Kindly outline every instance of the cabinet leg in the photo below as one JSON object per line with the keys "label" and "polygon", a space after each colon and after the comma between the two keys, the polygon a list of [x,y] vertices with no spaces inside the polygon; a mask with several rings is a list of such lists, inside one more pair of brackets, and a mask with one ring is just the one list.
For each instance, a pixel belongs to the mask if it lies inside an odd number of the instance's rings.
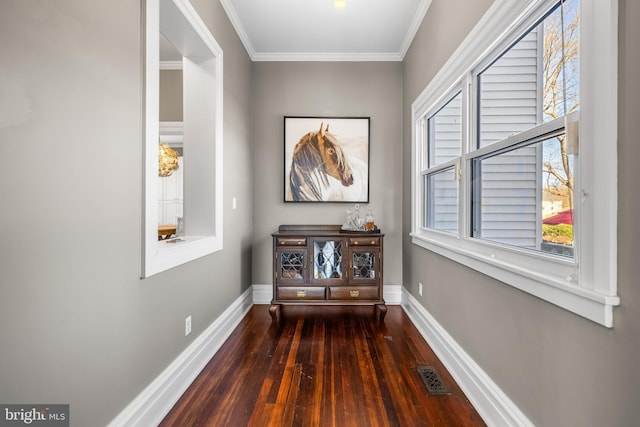
{"label": "cabinet leg", "polygon": [[378,304],[380,305],[376,305],[376,309],[377,315],[381,321],[385,319],[384,318],[387,312],[387,308],[385,304]]}
{"label": "cabinet leg", "polygon": [[281,306],[277,304],[272,304],[269,309],[269,313],[271,316],[273,321],[277,321],[280,316],[280,308]]}

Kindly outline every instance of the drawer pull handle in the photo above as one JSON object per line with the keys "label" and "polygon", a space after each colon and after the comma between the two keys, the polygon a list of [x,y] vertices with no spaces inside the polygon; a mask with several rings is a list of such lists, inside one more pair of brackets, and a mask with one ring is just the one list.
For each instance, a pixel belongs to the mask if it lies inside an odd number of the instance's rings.
{"label": "drawer pull handle", "polygon": [[351,297],[356,298],[359,296],[359,290],[351,290],[349,293]]}
{"label": "drawer pull handle", "polygon": [[297,297],[300,297],[301,298],[306,296],[306,292],[305,290],[301,290],[296,292]]}
{"label": "drawer pull handle", "polygon": [[375,245],[375,240],[372,240],[371,243],[371,245]]}

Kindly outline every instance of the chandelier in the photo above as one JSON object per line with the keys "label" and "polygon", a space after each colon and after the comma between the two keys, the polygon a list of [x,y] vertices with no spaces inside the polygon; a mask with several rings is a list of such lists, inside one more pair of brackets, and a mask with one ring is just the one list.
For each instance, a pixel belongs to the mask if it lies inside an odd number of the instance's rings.
{"label": "chandelier", "polygon": [[163,143],[159,145],[159,164],[158,175],[161,177],[166,177],[170,176],[173,172],[179,168],[178,159],[178,155],[176,151],[169,147],[169,145]]}

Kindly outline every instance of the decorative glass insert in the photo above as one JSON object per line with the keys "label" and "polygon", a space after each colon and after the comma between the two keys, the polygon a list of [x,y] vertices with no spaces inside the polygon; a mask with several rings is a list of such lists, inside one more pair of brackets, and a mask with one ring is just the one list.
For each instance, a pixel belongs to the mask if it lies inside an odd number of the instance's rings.
{"label": "decorative glass insert", "polygon": [[331,241],[314,241],[314,279],[321,279],[342,278],[342,242],[330,240]]}
{"label": "decorative glass insert", "polygon": [[304,257],[304,252],[281,252],[280,257],[281,278],[286,279],[303,279]]}
{"label": "decorative glass insert", "polygon": [[375,256],[373,253],[365,252],[356,252],[352,254],[352,266],[353,278],[358,279],[375,279]]}

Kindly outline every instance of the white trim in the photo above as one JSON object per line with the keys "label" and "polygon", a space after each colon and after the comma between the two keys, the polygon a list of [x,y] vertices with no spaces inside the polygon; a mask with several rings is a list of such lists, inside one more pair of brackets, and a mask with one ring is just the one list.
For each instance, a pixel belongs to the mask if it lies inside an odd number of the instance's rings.
{"label": "white trim", "polygon": [[[446,97],[459,82],[462,76],[473,68],[478,60],[497,45],[499,40],[522,20],[523,8],[527,3],[519,0],[496,0],[454,53],[412,104],[412,117],[423,116],[429,108],[439,101],[427,103],[436,94],[441,94],[440,98]],[[504,30],[504,22],[511,22],[508,28]],[[424,108],[418,109],[422,104]]]}
{"label": "white trim", "polygon": [[383,287],[383,297],[387,305],[397,305],[401,304],[402,298],[402,285],[389,285],[385,284]]}
{"label": "white trim", "polygon": [[159,139],[160,143],[164,143],[169,144],[172,148],[179,147],[183,147],[183,141],[184,129],[183,122],[179,122],[161,121],[159,125]]}
{"label": "white trim", "polygon": [[184,123],[181,121],[160,121],[159,124],[159,129],[160,135],[183,135],[184,131]]}
{"label": "white trim", "polygon": [[[582,204],[579,236],[583,237],[582,245],[588,249],[582,254],[581,275],[580,280],[589,280],[588,286],[601,293],[612,295],[617,294],[617,221],[618,199],[617,164],[618,88],[617,84],[618,72],[618,0],[581,0],[591,13],[582,15],[582,27],[590,30],[581,32],[581,43],[588,43],[595,47],[591,50],[581,50],[581,87],[589,87],[590,91],[585,94],[581,93],[580,148],[581,163],[588,165],[581,170],[600,171],[600,174],[585,173],[580,175],[580,190],[576,192],[576,201]],[[585,233],[581,231],[589,229],[590,233]]]}
{"label": "white trim", "polygon": [[160,61],[160,70],[163,71],[171,71],[182,70],[183,68],[183,62],[181,61]]}
{"label": "white trim", "polygon": [[[252,284],[253,294],[253,304],[270,304],[273,296],[273,290],[272,285],[268,284]],[[402,285],[387,285],[385,284],[383,288],[385,303],[388,305],[398,305],[401,303],[402,293]]]}
{"label": "white trim", "polygon": [[[472,238],[468,228],[470,221],[469,191],[470,179],[468,172],[461,190],[461,236],[453,236],[422,228],[422,204],[420,143],[417,126],[428,112],[443,101],[460,81],[467,81],[472,70],[484,61],[495,56],[498,47],[503,46],[514,29],[525,29],[535,17],[558,0],[496,0],[456,51],[411,105],[412,122],[411,236],[414,244],[450,258],[467,266],[607,327],[613,327],[613,308],[621,303],[617,293],[617,37],[618,0],[581,0],[581,87],[589,89],[581,91],[580,132],[580,153],[577,159],[575,202],[577,213],[574,228],[576,236],[575,261],[568,262],[541,254],[530,253]],[[467,168],[471,159],[497,147],[493,146],[460,156]]]}
{"label": "white trim", "polygon": [[307,62],[313,62],[317,61],[328,62],[358,62],[365,61],[398,62],[403,60],[431,4],[432,0],[420,0],[417,10],[398,51],[396,52],[367,52],[369,53],[357,52],[348,53],[340,52],[318,52],[314,53],[304,52],[256,52],[255,48],[233,4],[232,0],[219,0],[250,58],[254,62],[265,62],[269,61],[280,62],[294,62],[298,61]]}
{"label": "white trim", "polygon": [[273,288],[271,284],[252,284],[253,300],[253,304],[270,304],[273,297]]}
{"label": "white trim", "polygon": [[487,425],[495,427],[502,426],[535,426],[517,406],[448,333],[426,309],[403,287],[402,292],[402,307],[417,329],[452,376]]}
{"label": "white trim", "polygon": [[463,249],[459,244],[453,245],[446,245],[440,240],[431,240],[420,236],[412,235],[412,242],[416,245],[444,256],[512,286],[609,328],[613,326],[613,307],[619,305],[620,301],[619,297],[604,295],[586,288],[577,286],[569,276],[566,280],[560,280],[547,270],[516,268],[512,263],[504,261],[494,254],[482,254],[481,249],[492,246],[471,242]]}
{"label": "white trim", "polygon": [[[223,245],[223,90],[223,51],[188,0],[146,0],[144,13],[145,75],[145,100],[143,115],[145,121],[144,148],[144,174],[142,183],[143,201],[141,277],[145,278],[198,258],[221,250]],[[202,120],[186,118],[184,125],[185,130],[196,136],[195,140],[205,140],[189,151],[196,161],[190,160],[189,174],[202,173],[209,179],[197,183],[199,190],[195,190],[198,197],[185,198],[188,205],[195,206],[188,215],[186,229],[189,235],[180,242],[158,241],[158,196],[158,169],[159,113],[159,42],[161,10],[162,14],[162,32],[170,41],[174,38],[180,41],[179,50],[192,53],[198,56],[197,66],[186,55],[183,63],[185,71],[195,70],[198,86],[206,87],[206,95],[192,89],[189,93],[195,93],[185,107],[201,111],[212,111],[213,120],[208,120],[203,125]],[[192,194],[196,187],[189,185],[184,189]],[[196,225],[193,232],[189,232],[189,223]],[[208,141],[212,141],[213,147],[205,146]]]}
{"label": "white trim", "polygon": [[228,338],[252,306],[251,295],[251,288],[238,298],[200,335],[150,384],[108,424],[108,427],[142,427],[158,425]]}
{"label": "white trim", "polygon": [[399,62],[403,60],[402,54],[396,52],[380,53],[361,53],[357,52],[351,53],[339,53],[335,52],[319,53],[293,52],[283,53],[254,53],[250,58],[256,62],[270,61],[277,62],[368,62]]}
{"label": "white trim", "polygon": [[413,20],[410,25],[400,48],[399,55],[403,60],[412,43],[414,38],[422,23],[430,6],[431,6],[432,0],[421,0]]}
{"label": "white trim", "polygon": [[221,4],[240,39],[246,50],[249,56],[253,60],[255,53],[255,48],[254,48],[250,38],[247,33],[233,5],[231,0],[220,0],[220,4]]}

